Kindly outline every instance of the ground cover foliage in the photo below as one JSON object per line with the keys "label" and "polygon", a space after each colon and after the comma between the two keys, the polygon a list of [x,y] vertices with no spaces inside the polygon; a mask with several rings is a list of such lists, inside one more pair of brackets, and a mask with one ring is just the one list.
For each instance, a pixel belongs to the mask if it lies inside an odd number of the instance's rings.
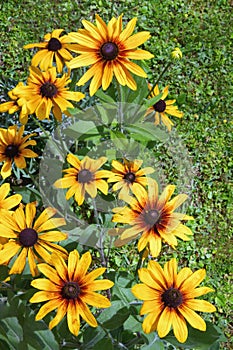
{"label": "ground cover foliage", "polygon": [[[151,34],[150,42],[145,44],[145,48],[154,53],[155,57],[148,63],[154,75],[159,75],[166,64],[168,52],[175,46],[179,46],[183,53],[183,59],[164,74],[160,82],[164,86],[169,84],[171,96],[176,95],[179,108],[185,113],[181,120],[176,119],[175,131],[179,136],[188,151],[189,160],[192,165],[193,180],[189,189],[191,194],[191,203],[188,208],[188,213],[196,218],[189,226],[195,233],[195,241],[180,243],[179,251],[183,264],[188,262],[191,269],[206,267],[208,279],[205,283],[215,287],[215,304],[218,311],[208,318],[225,331],[226,340],[221,344],[221,349],[232,349],[232,326],[231,321],[232,297],[231,293],[232,227],[232,171],[233,167],[232,148],[232,135],[233,127],[231,110],[233,93],[232,82],[232,1],[151,1],[118,1],[113,3],[104,1],[20,1],[5,1],[1,3],[0,25],[1,33],[0,53],[1,97],[3,102],[8,91],[15,86],[15,82],[24,79],[31,59],[31,52],[22,48],[26,43],[39,42],[44,34],[56,28],[64,28],[67,32],[75,30],[81,25],[81,19],[92,20],[95,13],[107,20],[111,11],[116,16],[123,12],[125,19],[138,18],[138,30],[148,30]],[[167,182],[178,183],[180,178],[174,163],[174,145],[164,151],[162,145],[156,148],[156,156],[160,159]],[[23,336],[23,329],[29,325],[32,315],[23,302],[12,300],[11,309],[14,316],[15,332],[20,341]],[[129,260],[120,256],[128,256],[128,247],[124,246],[120,251],[112,249],[110,260],[113,266],[127,270],[129,265],[135,270],[136,258],[133,248]],[[20,310],[16,316],[12,311],[16,307],[27,315],[27,321],[18,325],[16,317],[20,317]],[[6,120],[0,115],[0,126],[5,127],[11,124],[10,120]],[[40,332],[46,332],[40,324],[36,341],[40,344]],[[48,339],[48,350],[50,345],[49,333],[43,333]],[[166,261],[166,254],[162,253],[162,261]],[[13,347],[15,334],[11,333]],[[106,342],[106,349],[110,345]],[[119,306],[116,302],[115,309]]]}

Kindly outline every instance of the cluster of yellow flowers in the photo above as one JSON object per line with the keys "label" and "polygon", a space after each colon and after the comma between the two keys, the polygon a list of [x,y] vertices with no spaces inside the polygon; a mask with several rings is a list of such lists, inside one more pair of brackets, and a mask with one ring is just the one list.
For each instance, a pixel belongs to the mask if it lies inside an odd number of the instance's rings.
{"label": "cluster of yellow flowers", "polygon": [[[151,36],[147,31],[133,34],[136,23],[135,17],[122,29],[122,15],[111,19],[108,25],[96,14],[96,26],[89,21],[83,20],[84,29],[61,36],[63,29],[57,29],[45,35],[44,42],[26,45],[25,48],[40,48],[32,60],[27,84],[20,82],[9,94],[11,101],[0,104],[0,112],[14,113],[20,111],[19,123],[27,124],[29,114],[35,114],[39,120],[49,119],[51,110],[56,120],[61,121],[63,113],[69,115],[68,108],[74,107],[70,100],[78,102],[86,96],[81,92],[67,90],[71,79],[71,70],[87,66],[91,66],[76,84],[83,87],[90,79],[89,92],[92,97],[100,87],[106,91],[115,77],[119,84],[133,90],[138,89],[132,73],[143,78],[148,78],[143,69],[130,60],[152,59],[153,55],[147,51],[137,48]],[[42,273],[46,278],[37,278],[32,281],[32,286],[40,290],[30,299],[31,303],[47,302],[40,308],[35,320],[40,320],[53,310],[58,309],[56,315],[49,324],[50,329],[57,325],[66,314],[69,329],[74,335],[78,335],[80,327],[80,317],[93,327],[97,327],[97,322],[86,304],[103,309],[111,306],[110,299],[95,292],[113,287],[113,282],[107,279],[95,279],[105,273],[106,268],[101,267],[88,272],[92,262],[91,254],[87,251],[81,258],[77,250],[70,252],[57,243],[66,239],[68,235],[57,228],[67,225],[65,220],[56,216],[58,211],[50,207],[37,214],[37,202],[22,204],[22,196],[18,194],[9,195],[11,188],[7,182],[0,186],[0,265],[10,265],[9,275],[22,273],[28,260],[31,275],[35,277]],[[139,237],[138,244],[138,251],[147,253],[152,258],[158,257],[163,242],[174,248],[178,245],[177,237],[187,242],[193,233],[183,222],[194,219],[192,217],[175,211],[188,197],[183,193],[171,198],[175,190],[175,185],[168,185],[159,196],[158,183],[150,176],[155,170],[151,167],[142,168],[143,161],[139,159],[131,160],[112,160],[112,169],[108,170],[101,168],[108,160],[105,156],[95,159],[85,156],[82,160],[70,153],[67,157],[68,168],[64,170],[65,175],[54,183],[54,187],[68,189],[65,195],[68,201],[72,196],[79,206],[83,205],[86,197],[96,198],[98,190],[107,196],[111,185],[111,192],[117,192],[119,199],[126,203],[123,207],[114,208],[112,222],[120,225],[108,231],[111,236],[116,237],[115,246],[119,247]],[[186,320],[195,328],[205,331],[206,327],[205,321],[194,311],[214,312],[216,308],[207,301],[194,299],[213,290],[207,287],[198,287],[205,277],[205,269],[193,272],[186,267],[177,272],[177,261],[173,259],[166,263],[163,268],[154,259],[149,259],[148,268],[141,268],[138,272],[141,283],[133,286],[132,291],[136,298],[144,300],[140,313],[145,316],[142,327],[145,334],[157,330],[159,337],[165,337],[172,327],[176,338],[181,342],[185,342],[188,335]],[[11,175],[13,165],[22,169],[26,167],[25,158],[36,158],[38,154],[26,147],[37,145],[33,133],[23,136],[26,127],[13,125],[6,129],[0,128],[0,149],[1,175],[4,180]],[[162,90],[162,98],[146,111],[146,116],[154,112],[156,126],[162,121],[170,131],[173,124],[166,114],[178,117],[184,116],[174,104],[176,100],[166,100],[168,93],[168,86]],[[160,95],[159,87],[148,84],[149,98]],[[171,53],[174,60],[182,57],[181,49],[177,48]]]}
{"label": "cluster of yellow flowers", "polygon": [[[27,124],[29,114],[35,114],[39,120],[49,119],[51,109],[54,116],[60,122],[62,118],[62,113],[69,115],[66,108],[73,108],[71,101],[79,101],[85,97],[84,93],[73,91],[69,91],[67,87],[70,81],[71,70],[82,67],[91,66],[79,80],[76,85],[82,86],[91,79],[89,87],[90,96],[93,96],[100,87],[106,91],[112,81],[114,76],[120,85],[127,86],[133,90],[137,90],[137,85],[131,73],[147,79],[147,73],[138,65],[131,61],[131,59],[138,60],[150,59],[154,57],[150,52],[137,48],[150,37],[150,33],[146,31],[133,34],[137,19],[133,18],[123,31],[122,24],[122,14],[118,19],[114,18],[107,24],[96,14],[96,26],[85,20],[81,21],[85,29],[80,29],[76,32],[72,32],[62,36],[63,29],[57,29],[45,35],[43,42],[24,45],[25,49],[36,48],[40,49],[33,57],[26,86],[21,81],[9,94],[11,101],[0,104],[0,112],[13,113],[20,110],[20,123]],[[173,124],[166,114],[181,118],[183,115],[174,104],[175,100],[165,100],[168,94],[168,86],[163,91],[162,99],[148,110],[146,114],[155,113],[155,125],[160,122],[160,118],[170,131]],[[154,89],[149,83],[148,87],[151,92],[150,98],[160,94],[157,83]],[[172,53],[172,57],[177,58],[182,57],[181,49],[177,48]],[[73,57],[72,53],[78,53],[78,57]],[[63,74],[63,67],[69,70]]]}

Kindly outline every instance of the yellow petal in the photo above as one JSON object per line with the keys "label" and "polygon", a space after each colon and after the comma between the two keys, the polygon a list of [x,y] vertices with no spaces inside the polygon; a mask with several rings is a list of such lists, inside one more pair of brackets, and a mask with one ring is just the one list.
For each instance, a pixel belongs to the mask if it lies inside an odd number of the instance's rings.
{"label": "yellow petal", "polygon": [[181,305],[179,308],[179,310],[180,312],[193,328],[200,329],[198,330],[205,331],[206,329],[206,324],[204,320],[194,311],[184,305]]}
{"label": "yellow petal", "polygon": [[24,269],[26,263],[26,259],[28,251],[28,248],[23,248],[21,252],[15,261],[10,271],[9,270],[9,274],[21,274]]}
{"label": "yellow petal", "polygon": [[85,303],[90,304],[88,305],[94,306],[100,308],[106,308],[111,306],[109,299],[104,296],[94,292],[85,292],[85,293],[82,297],[82,301]]}
{"label": "yellow petal", "polygon": [[97,327],[97,322],[95,318],[90,311],[86,304],[82,302],[82,298],[79,302],[78,306],[79,312],[81,316],[89,325],[93,327]]}
{"label": "yellow petal", "polygon": [[41,307],[35,318],[36,320],[40,320],[44,317],[50,312],[59,307],[61,301],[57,299],[53,299],[49,301]]}
{"label": "yellow petal", "polygon": [[78,335],[80,327],[80,321],[79,312],[80,312],[76,304],[71,301],[70,301],[67,308],[67,321],[70,332],[76,336]]}
{"label": "yellow petal", "polygon": [[179,315],[175,312],[173,312],[173,331],[175,336],[179,342],[184,343],[187,339],[188,335],[188,331],[185,319],[184,318],[182,315]]}
{"label": "yellow petal", "polygon": [[51,329],[57,325],[64,317],[67,311],[67,300],[62,300],[64,301],[61,301],[58,307],[56,316],[50,321],[49,325],[49,329]]}

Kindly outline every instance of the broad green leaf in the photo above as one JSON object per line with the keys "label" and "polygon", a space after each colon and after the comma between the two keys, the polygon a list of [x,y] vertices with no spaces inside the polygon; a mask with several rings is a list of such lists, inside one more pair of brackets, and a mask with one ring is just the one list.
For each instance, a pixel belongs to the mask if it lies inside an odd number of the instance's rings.
{"label": "broad green leaf", "polygon": [[102,324],[104,328],[113,330],[118,328],[122,326],[125,321],[130,315],[130,311],[126,306],[125,308],[124,303],[119,300],[117,300],[111,302],[111,307],[108,308],[103,311],[100,315],[98,319],[98,321]]}
{"label": "broad green leaf", "polygon": [[115,104],[116,103],[112,97],[107,94],[108,90],[107,92],[102,91],[104,90],[99,89],[95,94],[95,96],[96,96],[101,100],[104,102],[111,103]]}
{"label": "broad green leaf", "polygon": [[17,349],[18,344],[23,340],[23,330],[21,326],[18,321],[17,317],[6,317],[6,318],[1,320],[1,323],[5,329],[7,329],[6,334],[7,332],[7,341],[9,345],[13,347],[13,349]]}
{"label": "broad green leaf", "polygon": [[136,124],[128,125],[124,127],[129,133],[130,131],[130,136],[136,140],[140,140],[139,141],[143,140],[148,142],[149,141],[160,141],[165,142],[168,137],[167,133],[163,131],[157,126],[156,126],[152,123],[147,122],[145,123],[140,123]]}
{"label": "broad green leaf", "polygon": [[84,331],[83,336],[83,349],[87,350],[88,349],[93,349],[93,346],[98,343],[101,339],[103,339],[106,335],[102,328],[99,327],[95,328],[89,327]]}
{"label": "broad green leaf", "polygon": [[93,350],[104,350],[104,349],[108,350],[112,350],[114,349],[113,346],[112,342],[109,338],[105,338],[101,340],[93,347]]}

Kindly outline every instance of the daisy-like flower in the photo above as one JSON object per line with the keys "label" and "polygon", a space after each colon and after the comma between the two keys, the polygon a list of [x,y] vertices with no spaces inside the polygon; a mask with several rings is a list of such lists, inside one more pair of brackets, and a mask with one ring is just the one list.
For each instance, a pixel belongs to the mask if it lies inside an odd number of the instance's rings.
{"label": "daisy-like flower", "polygon": [[159,337],[165,337],[172,327],[175,336],[179,342],[184,343],[188,336],[188,331],[186,321],[194,328],[202,331],[206,331],[206,322],[194,311],[207,312],[213,312],[217,309],[208,301],[196,299],[195,298],[214,291],[214,290],[208,287],[198,287],[205,277],[206,273],[205,269],[201,269],[193,272],[188,267],[182,268],[177,274],[177,264],[176,259],[172,259],[164,265],[164,269],[156,262],[152,260],[148,264],[148,268],[142,268],[138,270],[139,277],[142,283],[132,287],[132,291],[136,298],[144,301],[140,313],[142,315],[147,315],[144,319],[142,326],[145,333],[149,333],[157,330]]}
{"label": "daisy-like flower", "polygon": [[142,163],[143,165],[143,160],[139,160],[129,161],[125,159],[123,164],[117,160],[113,160],[112,163],[113,170],[112,171],[112,175],[108,177],[108,182],[116,182],[111,189],[114,191],[120,190],[119,195],[118,194],[119,199],[125,199],[123,198],[128,195],[131,190],[134,194],[138,191],[146,191],[145,188],[149,184],[150,180],[153,181],[152,179],[145,176],[152,173],[155,171],[152,167],[148,167],[141,169]]}
{"label": "daisy-like flower", "polygon": [[49,279],[40,278],[32,281],[31,285],[36,288],[42,290],[34,294],[30,301],[32,303],[47,301],[40,309],[36,316],[36,320],[40,320],[56,308],[57,310],[56,316],[50,321],[49,326],[50,330],[54,327],[67,315],[67,320],[69,331],[77,337],[80,327],[80,317],[92,327],[97,327],[97,321],[86,304],[100,308],[106,308],[111,306],[110,301],[104,296],[95,292],[98,290],[105,290],[111,288],[114,283],[108,279],[96,280],[96,278],[100,276],[105,272],[106,268],[98,268],[87,273],[92,261],[91,255],[88,251],[80,257],[78,251],[74,250],[69,254],[68,261],[68,266],[62,258],[56,254],[52,255],[54,268],[44,263],[38,265],[39,270]]}
{"label": "daisy-like flower", "polygon": [[66,194],[66,199],[69,200],[74,194],[75,201],[80,205],[84,202],[85,196],[85,191],[89,194],[91,198],[95,198],[97,195],[97,189],[98,189],[107,196],[108,190],[108,183],[102,179],[108,177],[110,172],[106,170],[99,170],[100,167],[107,161],[107,157],[101,157],[96,160],[90,158],[86,156],[80,161],[77,156],[72,154],[68,154],[67,159],[68,163],[74,167],[63,170],[65,174],[63,178],[57,180],[54,184],[55,187],[60,188],[69,188]]}
{"label": "daisy-like flower", "polygon": [[138,248],[139,252],[143,251],[148,245],[150,253],[153,257],[157,257],[161,250],[161,245],[162,241],[165,242],[174,248],[178,244],[176,236],[184,240],[189,240],[188,235],[192,235],[192,231],[187,227],[181,223],[181,220],[191,220],[193,217],[180,213],[174,212],[176,208],[180,206],[188,197],[186,194],[179,194],[169,201],[175,189],[175,185],[169,185],[165,188],[160,197],[158,195],[158,186],[156,181],[154,180],[150,185],[146,196],[140,192],[135,193],[136,198],[124,198],[124,201],[128,203],[130,207],[116,208],[112,211],[116,212],[114,213],[112,221],[118,223],[130,224],[132,227],[125,229],[118,240],[114,241],[116,246],[121,246],[135,238],[141,233],[142,234],[138,242]]}
{"label": "daisy-like flower", "polygon": [[[5,103],[0,104],[0,113],[3,113],[8,112],[9,114],[13,114],[16,112],[20,111],[19,119],[22,124],[26,124],[28,120],[28,116],[29,112],[26,105],[26,101],[15,94],[15,87],[14,89],[8,92],[8,95],[11,99],[11,101],[3,102]],[[16,87],[19,88],[25,85],[21,82],[19,82]]]}
{"label": "daisy-like flower", "polygon": [[69,62],[68,66],[72,69],[92,65],[76,84],[79,86],[83,85],[92,78],[90,85],[90,95],[93,96],[102,84],[103,91],[107,89],[112,81],[114,74],[120,85],[127,85],[131,90],[136,90],[137,85],[130,72],[139,76],[146,78],[147,76],[141,67],[130,61],[130,59],[141,60],[155,57],[147,51],[136,48],[150,38],[150,33],[145,31],[132,35],[136,24],[137,18],[133,18],[122,32],[122,15],[117,19],[113,17],[107,25],[96,13],[96,26],[89,21],[83,20],[82,22],[85,29],[80,29],[76,32],[69,33],[69,35],[78,45],[76,52],[80,54],[79,56],[74,58]]}
{"label": "daisy-like flower", "polygon": [[26,100],[28,110],[29,110],[31,115],[35,113],[39,120],[49,119],[51,108],[55,117],[58,121],[62,121],[62,112],[69,115],[66,108],[74,108],[73,104],[67,100],[80,101],[85,95],[80,92],[69,91],[67,86],[71,80],[69,74],[65,74],[61,77],[57,77],[56,67],[53,67],[42,73],[37,67],[30,67],[30,73],[26,86],[18,87],[15,88],[14,91],[17,95]]}
{"label": "daisy-like flower", "polygon": [[36,153],[26,147],[36,145],[36,140],[30,140],[28,139],[36,134],[29,134],[23,137],[24,130],[24,126],[21,126],[19,129],[15,124],[7,129],[0,128],[0,162],[4,162],[4,163],[1,169],[1,175],[3,179],[4,179],[10,176],[12,171],[12,164],[14,163],[17,167],[22,169],[26,167],[26,163],[25,158],[34,158],[38,156]]}
{"label": "daisy-like flower", "polygon": [[26,262],[26,258],[28,258],[29,265],[32,276],[36,276],[38,273],[36,262],[43,260],[46,262],[50,263],[51,259],[51,253],[56,252],[66,259],[68,252],[62,247],[52,242],[55,242],[63,240],[67,238],[67,234],[64,233],[57,230],[57,228],[66,224],[64,218],[52,218],[56,213],[56,209],[48,207],[36,219],[36,202],[26,204],[25,209],[21,206],[14,211],[13,214],[7,213],[1,218],[0,229],[0,237],[8,238],[9,242],[5,244],[3,249],[0,252],[0,265],[5,264],[11,261],[13,257],[17,256],[10,270],[9,274],[20,274],[24,269]]}
{"label": "daisy-like flower", "polygon": [[0,186],[0,223],[2,215],[4,217],[5,212],[8,211],[9,211],[15,207],[21,202],[22,198],[23,197],[19,194],[15,194],[10,196],[8,196],[11,189],[10,188],[10,184],[8,183],[4,183],[4,184]]}
{"label": "daisy-like flower", "polygon": [[31,64],[33,66],[40,66],[41,70],[45,71],[52,67],[54,62],[56,63],[58,73],[61,73],[65,64],[73,58],[72,54],[69,52],[74,50],[77,45],[70,43],[69,35],[65,35],[61,36],[63,29],[56,29],[51,33],[47,33],[44,37],[44,41],[39,43],[34,43],[25,45],[24,49],[38,48],[40,50],[33,56]]}
{"label": "daisy-like flower", "polygon": [[[161,119],[162,122],[167,128],[170,133],[171,129],[171,128],[174,123],[169,119],[168,115],[174,116],[180,118],[184,117],[183,116],[183,112],[179,111],[177,106],[173,106],[176,101],[175,99],[171,100],[165,100],[168,95],[168,92],[169,88],[167,85],[163,90],[161,99],[152,106],[147,109],[145,117],[146,116],[152,113],[153,113],[155,117],[155,125],[159,124]],[[160,91],[157,84],[151,93],[149,98],[155,97],[156,96],[160,94]],[[149,90],[153,89],[152,88],[151,84],[148,84]]]}

